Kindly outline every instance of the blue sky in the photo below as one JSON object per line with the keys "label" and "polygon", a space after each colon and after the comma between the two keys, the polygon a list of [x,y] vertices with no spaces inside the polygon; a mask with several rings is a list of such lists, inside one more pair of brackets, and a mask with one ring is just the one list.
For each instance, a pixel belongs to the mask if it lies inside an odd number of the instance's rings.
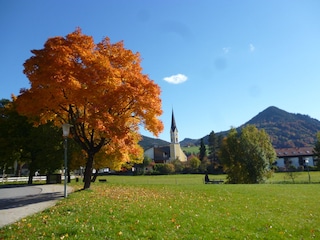
{"label": "blue sky", "polygon": [[[165,126],[164,132],[158,137],[168,141],[171,121],[171,113],[173,108],[181,141],[185,138],[200,138],[213,131],[217,132],[227,130],[232,126],[237,127],[249,120],[269,106],[276,106],[288,112],[305,114],[320,120],[319,100],[320,74],[320,1],[316,0],[199,0],[111,0],[107,1],[55,0],[1,0],[0,5],[0,53],[0,98],[10,98],[11,94],[19,95],[19,89],[29,87],[28,79],[22,74],[24,61],[31,56],[30,49],[40,49],[49,37],[64,36],[80,27],[83,33],[94,37],[97,43],[107,36],[114,42],[123,40],[126,48],[141,54],[143,71],[161,87],[162,108],[164,112],[161,118]],[[148,136],[153,136],[142,129],[141,133]]]}

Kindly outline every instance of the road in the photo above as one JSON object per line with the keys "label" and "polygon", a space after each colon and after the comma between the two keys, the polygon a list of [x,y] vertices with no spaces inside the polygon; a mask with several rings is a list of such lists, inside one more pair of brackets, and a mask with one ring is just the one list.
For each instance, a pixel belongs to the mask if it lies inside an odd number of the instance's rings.
{"label": "road", "polygon": [[[64,186],[61,184],[47,184],[43,185],[24,185],[26,186],[18,185],[8,185],[0,188],[0,228],[6,225],[11,224],[23,218],[38,212],[40,212],[54,205],[59,199],[63,198],[64,194]],[[67,191],[71,193],[72,188],[68,186]]]}

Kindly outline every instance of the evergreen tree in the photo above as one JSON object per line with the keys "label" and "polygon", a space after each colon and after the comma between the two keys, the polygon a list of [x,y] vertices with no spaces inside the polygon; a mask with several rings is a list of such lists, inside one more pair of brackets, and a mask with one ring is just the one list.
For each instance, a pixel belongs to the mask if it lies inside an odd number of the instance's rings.
{"label": "evergreen tree", "polygon": [[214,161],[216,157],[216,152],[218,145],[216,134],[215,135],[214,131],[211,131],[210,135],[209,133],[208,141],[209,155],[209,159],[212,161]]}
{"label": "evergreen tree", "polygon": [[204,143],[203,138],[200,140],[200,143],[199,152],[200,150],[199,155],[199,160],[202,162],[205,158],[207,156],[206,151],[206,147]]}
{"label": "evergreen tree", "polygon": [[318,132],[317,133],[317,140],[315,144],[314,149],[313,151],[318,161],[317,162],[317,166],[319,170],[320,168],[320,131]]}

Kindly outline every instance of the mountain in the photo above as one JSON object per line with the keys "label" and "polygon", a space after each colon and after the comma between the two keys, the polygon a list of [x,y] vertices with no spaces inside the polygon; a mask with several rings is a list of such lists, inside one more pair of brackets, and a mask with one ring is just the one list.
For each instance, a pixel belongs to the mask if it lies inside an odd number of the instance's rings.
{"label": "mountain", "polygon": [[[310,146],[314,146],[316,139],[316,134],[320,129],[320,121],[314,119],[307,115],[289,113],[276,107],[272,106],[264,110],[247,122],[237,128],[238,130],[248,124],[254,125],[259,129],[264,129],[268,133],[271,138],[273,146],[276,148],[305,147]],[[201,139],[191,139],[187,138],[180,142],[181,146],[193,145],[199,145]],[[222,135],[228,134],[228,131],[215,133],[217,136]],[[208,139],[208,135],[203,137],[205,145]]]}
{"label": "mountain", "polygon": [[270,136],[274,147],[277,148],[302,147],[313,146],[316,140],[316,134],[320,129],[320,121],[314,119],[307,115],[289,113],[276,107],[273,106],[268,108],[261,112],[256,116],[243,125],[251,124],[255,125],[259,129],[264,129]]}
{"label": "mountain", "polygon": [[139,143],[140,146],[145,150],[154,146],[160,146],[169,145],[170,143],[166,141],[156,138],[146,137],[148,136],[142,136],[142,140]]}

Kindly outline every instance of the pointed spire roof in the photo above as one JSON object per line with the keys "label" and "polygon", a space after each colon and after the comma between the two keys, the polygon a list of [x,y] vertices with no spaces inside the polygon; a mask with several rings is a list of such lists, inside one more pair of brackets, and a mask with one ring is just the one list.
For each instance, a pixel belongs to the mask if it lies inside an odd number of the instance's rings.
{"label": "pointed spire roof", "polygon": [[174,116],[174,113],[172,109],[172,115],[171,128],[172,132],[173,131],[177,130],[176,124]]}

